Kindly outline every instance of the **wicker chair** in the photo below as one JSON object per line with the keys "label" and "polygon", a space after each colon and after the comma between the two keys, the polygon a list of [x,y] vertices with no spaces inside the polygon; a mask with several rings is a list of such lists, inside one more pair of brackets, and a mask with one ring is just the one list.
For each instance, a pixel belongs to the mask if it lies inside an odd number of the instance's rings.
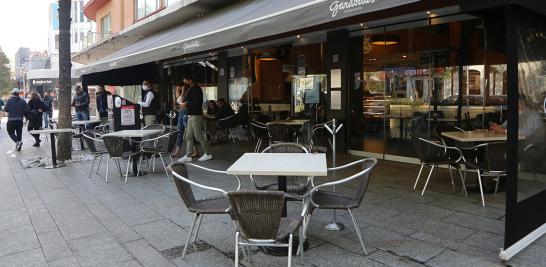
{"label": "wicker chair", "polygon": [[122,176],[121,166],[119,161],[124,158],[128,158],[127,166],[126,170],[125,179],[125,183],[127,183],[129,168],[131,160],[138,154],[130,151],[125,151],[124,148],[125,139],[121,137],[113,136],[103,136],[102,139],[105,145],[108,152],[108,158],[106,164],[106,170],[105,181],[107,184],[108,180],[109,163],[110,159],[114,159],[118,168],[120,176]]}
{"label": "wicker chair", "polygon": [[479,150],[483,150],[483,160],[478,161],[476,160],[470,160],[466,163],[466,167],[470,170],[476,170],[478,177],[478,184],[479,186],[482,204],[485,208],[485,202],[484,198],[482,177],[495,177],[496,181],[495,189],[495,193],[498,189],[500,178],[507,175],[506,170],[506,142],[495,142],[493,143],[484,143],[476,146],[471,149],[475,151],[476,155]]}
{"label": "wicker chair", "polygon": [[[237,223],[238,228],[236,233],[235,254],[235,266],[239,266],[239,246],[260,246],[283,247],[288,247],[288,266],[291,266],[293,234],[300,227],[303,220],[302,215],[294,218],[289,217],[283,218],[282,215],[284,199],[284,192],[272,191],[240,191],[227,193],[232,209],[232,213]],[[300,229],[300,240],[303,240],[303,229]],[[302,241],[300,244],[300,250],[303,243]]]}
{"label": "wicker chair", "polygon": [[152,161],[153,171],[155,171],[155,159],[156,155],[159,156],[167,176],[168,177],[170,176],[167,167],[163,158],[163,155],[169,155],[170,160],[172,164],[172,159],[170,156],[171,151],[174,149],[178,135],[178,131],[174,131],[151,139],[147,139],[140,141],[140,153],[139,166],[137,176],[139,174],[142,161],[144,155],[151,155]]}
{"label": "wicker chair", "polygon": [[[271,145],[262,151],[262,153],[308,153],[308,150],[303,146],[298,144],[292,143],[277,143]],[[301,183],[296,181],[287,184],[286,192],[292,194],[302,196],[306,193],[311,181],[311,177],[307,177],[306,183]],[[250,174],[250,179],[254,186],[258,190],[268,190],[275,191],[279,190],[277,182],[261,184],[257,183],[254,176]]]}
{"label": "wicker chair", "polygon": [[257,142],[255,148],[254,153],[258,153],[264,140],[268,141],[268,143],[270,138],[269,134],[269,130],[267,125],[263,123],[253,120],[250,123],[250,125],[253,137],[255,138]]}
{"label": "wicker chair", "polygon": [[93,156],[93,161],[89,175],[89,179],[91,177],[95,163],[97,158],[99,158],[99,164],[98,162],[96,173],[98,174],[99,168],[100,170],[100,165],[102,160],[102,156],[109,153],[108,152],[104,144],[103,140],[95,137],[97,137],[95,133],[90,131],[87,131],[82,133],[83,137],[83,139]]}
{"label": "wicker chair", "polygon": [[[194,181],[190,180],[187,169],[186,164],[209,172],[224,174],[226,173],[224,171],[212,170],[201,166],[188,163],[174,163],[168,166],[171,169],[174,181],[180,196],[185,204],[189,212],[193,213],[194,215],[192,226],[188,235],[182,255],[182,260],[185,257],[190,240],[193,244],[197,237],[202,220],[203,215],[215,215],[230,214],[231,208],[229,201],[226,196],[227,192],[221,189],[200,184]],[[193,186],[203,189],[220,193],[220,195],[203,199],[196,199],[192,187]],[[236,190],[239,190],[241,186],[241,182],[239,177],[235,176],[238,184]]]}
{"label": "wicker chair", "polygon": [[[305,238],[307,229],[312,213],[316,208],[321,209],[338,209],[347,210],[351,217],[365,256],[367,253],[357,221],[352,210],[359,207],[367,189],[372,172],[378,162],[376,158],[366,158],[338,167],[328,169],[328,171],[337,171],[358,165],[362,166],[362,170],[351,176],[335,181],[326,183],[313,187],[306,195],[304,201],[304,208],[302,214],[305,218],[303,222],[304,229],[303,236]],[[354,180],[359,180],[359,182],[354,195],[349,195],[323,190],[324,188],[347,183]]]}

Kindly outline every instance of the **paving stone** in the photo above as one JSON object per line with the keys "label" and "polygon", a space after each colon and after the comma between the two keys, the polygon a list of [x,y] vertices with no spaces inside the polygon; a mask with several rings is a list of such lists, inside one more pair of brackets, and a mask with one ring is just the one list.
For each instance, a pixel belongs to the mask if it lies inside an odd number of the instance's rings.
{"label": "paving stone", "polygon": [[228,267],[234,266],[234,261],[223,254],[214,249],[210,249],[201,252],[197,252],[187,255],[184,260],[178,258],[172,261],[179,267],[200,266]]}
{"label": "paving stone", "polygon": [[106,228],[94,217],[92,215],[75,217],[74,217],[69,220],[65,220],[61,222],[56,222],[58,223],[58,227],[63,236],[66,240],[71,240],[86,237],[103,233],[107,232]]}
{"label": "paving stone", "polygon": [[18,209],[14,210],[9,210],[0,212],[0,231],[3,229],[7,228],[11,228],[23,226],[29,226],[31,223],[28,215],[26,209]]}
{"label": "paving stone", "polygon": [[416,215],[420,215],[426,217],[434,219],[442,219],[451,215],[456,211],[447,209],[441,208],[435,206],[413,202],[408,201],[404,199],[393,199],[388,201],[381,204],[381,206],[387,207],[398,211],[402,213],[408,213]]}
{"label": "paving stone", "polygon": [[69,257],[60,259],[48,262],[49,266],[50,267],[78,267],[80,266],[76,259],[72,256]]}
{"label": "paving stone", "polygon": [[379,249],[391,252],[401,257],[408,257],[414,261],[423,263],[428,261],[446,249],[420,241],[416,240],[386,240],[384,241],[376,243]]}
{"label": "paving stone", "polygon": [[177,246],[184,245],[188,232],[184,230],[178,226],[166,220],[161,220],[163,221],[159,221],[140,225],[134,227],[134,230],[138,233],[156,249],[160,251],[172,248]]}
{"label": "paving stone", "polygon": [[472,235],[464,241],[464,243],[471,246],[478,247],[485,250],[489,250],[494,252],[498,252],[502,248],[504,247],[504,237],[501,235],[493,234],[485,232],[479,232]]}
{"label": "paving stone", "polygon": [[444,221],[453,224],[466,227],[472,229],[478,230],[491,233],[498,235],[502,235],[504,232],[504,228],[505,224],[503,221],[491,219],[483,217],[470,214],[462,213],[458,212],[442,220]]}
{"label": "paving stone", "polygon": [[429,203],[435,206],[456,210],[462,212],[481,216],[493,219],[498,219],[505,215],[504,210],[496,208],[490,207],[483,207],[477,203],[472,203],[471,200],[467,200],[459,197],[445,197]]}
{"label": "paving stone", "polygon": [[521,260],[532,263],[545,265],[543,264],[546,263],[546,247],[536,244],[531,244],[514,257],[516,259]]}
{"label": "paving stone", "polygon": [[124,243],[131,241],[136,240],[141,238],[133,229],[126,224],[115,214],[101,203],[87,204],[88,208],[95,217],[99,219],[102,224],[114,235],[119,242]]}
{"label": "paving stone", "polygon": [[383,264],[360,255],[351,253],[340,248],[329,244],[326,244],[310,250],[304,254],[304,260],[308,263],[318,266],[382,266]]}
{"label": "paving stone", "polygon": [[485,266],[489,267],[498,266],[502,266],[500,263],[490,262],[479,258],[461,254],[450,250],[447,250],[442,253],[431,260],[427,262],[427,265],[434,267],[438,266],[439,267],[455,267],[462,266],[460,267],[475,266]]}
{"label": "paving stone", "polygon": [[144,240],[139,240],[133,241],[125,244],[126,249],[141,263],[145,266],[155,267],[164,266],[175,266],[153,248]]}
{"label": "paving stone", "polygon": [[117,241],[111,234],[102,234],[69,241],[68,244],[72,250],[75,257],[81,266],[113,266],[117,265],[120,266],[134,259],[129,252],[120,244]]}
{"label": "paving stone", "polygon": [[422,266],[426,266],[422,264],[411,260],[407,258],[398,256],[381,250],[378,250],[368,255],[368,258],[389,266],[406,267],[418,267]]}
{"label": "paving stone", "polygon": [[72,256],[72,253],[69,248],[59,231],[56,230],[54,231],[38,234],[38,238],[40,242],[43,251],[45,255],[47,260],[50,261],[67,257]]}
{"label": "paving stone", "polygon": [[32,226],[24,226],[15,228],[3,229],[0,233],[0,256],[5,256],[17,252],[24,251],[40,247],[38,240]]}
{"label": "paving stone", "polygon": [[387,222],[397,222],[405,224],[409,227],[413,229],[417,229],[422,232],[424,232],[443,238],[451,240],[461,241],[465,239],[478,231],[467,228],[431,219],[426,217],[410,214],[402,214],[402,215],[394,217],[387,219]]}
{"label": "paving stone", "polygon": [[58,228],[57,227],[51,216],[49,212],[46,208],[43,203],[40,203],[35,205],[29,206],[27,210],[31,220],[36,233],[40,233],[52,231]]}
{"label": "paving stone", "polygon": [[138,225],[156,221],[164,219],[160,214],[153,210],[145,206],[141,203],[135,199],[127,195],[117,194],[99,195],[99,200],[106,206],[117,214],[124,222],[130,226]]}
{"label": "paving stone", "polygon": [[6,256],[0,257],[0,267],[11,267],[22,266],[43,267],[41,266],[47,267],[48,265],[44,256],[41,249],[35,249],[13,254]]}
{"label": "paving stone", "polygon": [[[177,206],[169,207],[158,210],[159,213],[166,218],[177,225],[185,228],[186,227],[191,227],[193,220],[193,218],[194,214],[189,212],[186,207],[185,205],[179,205]],[[203,223],[205,223],[209,220],[207,220]],[[209,217],[211,216],[206,216]]]}

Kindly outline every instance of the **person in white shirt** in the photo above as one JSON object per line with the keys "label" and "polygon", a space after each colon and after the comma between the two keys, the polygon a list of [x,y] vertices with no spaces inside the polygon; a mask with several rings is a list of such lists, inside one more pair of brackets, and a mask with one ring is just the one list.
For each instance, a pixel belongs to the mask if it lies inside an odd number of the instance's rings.
{"label": "person in white shirt", "polygon": [[158,108],[158,98],[153,90],[151,81],[145,80],[142,85],[142,100],[138,102],[142,109],[142,113],[144,120],[144,125],[146,126],[156,124],[156,115]]}

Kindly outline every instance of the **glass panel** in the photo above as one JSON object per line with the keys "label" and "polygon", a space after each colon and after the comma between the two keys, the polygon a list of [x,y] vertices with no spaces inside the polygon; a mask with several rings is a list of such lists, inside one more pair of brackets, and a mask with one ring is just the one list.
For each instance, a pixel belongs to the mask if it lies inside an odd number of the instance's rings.
{"label": "glass panel", "polygon": [[546,165],[544,161],[546,153],[545,119],[544,112],[546,112],[546,53],[544,49],[546,46],[546,30],[535,23],[533,26],[518,24],[518,56],[519,62],[518,66],[519,98],[519,124],[518,126],[520,138],[519,143],[519,153],[518,192],[517,196],[519,201],[526,199],[543,191],[546,190]]}
{"label": "glass panel", "polygon": [[146,14],[146,0],[134,0],[136,1],[136,5],[135,5],[137,9],[137,19],[139,19],[145,16]]}
{"label": "glass panel", "polygon": [[241,114],[248,114],[249,100],[249,91],[251,87],[251,82],[249,77],[251,72],[250,68],[249,59],[250,61],[248,54],[240,56],[229,58],[229,64],[227,72],[229,78],[228,83],[228,93],[229,103],[234,111]]}

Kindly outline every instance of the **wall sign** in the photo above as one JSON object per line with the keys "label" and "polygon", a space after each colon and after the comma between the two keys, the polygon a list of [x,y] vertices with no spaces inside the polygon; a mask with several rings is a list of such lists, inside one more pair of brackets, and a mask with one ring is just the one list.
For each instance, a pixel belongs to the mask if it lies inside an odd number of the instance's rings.
{"label": "wall sign", "polygon": [[120,111],[121,111],[120,115],[121,119],[121,125],[124,126],[131,126],[135,125],[135,106],[133,105],[129,105],[125,106],[122,106]]}
{"label": "wall sign", "polygon": [[341,91],[331,91],[330,94],[331,94],[330,96],[331,100],[330,107],[331,110],[341,110]]}
{"label": "wall sign", "polygon": [[330,88],[340,88],[342,87],[341,82],[341,69],[332,69],[331,72],[330,79],[331,85],[330,83]]}

